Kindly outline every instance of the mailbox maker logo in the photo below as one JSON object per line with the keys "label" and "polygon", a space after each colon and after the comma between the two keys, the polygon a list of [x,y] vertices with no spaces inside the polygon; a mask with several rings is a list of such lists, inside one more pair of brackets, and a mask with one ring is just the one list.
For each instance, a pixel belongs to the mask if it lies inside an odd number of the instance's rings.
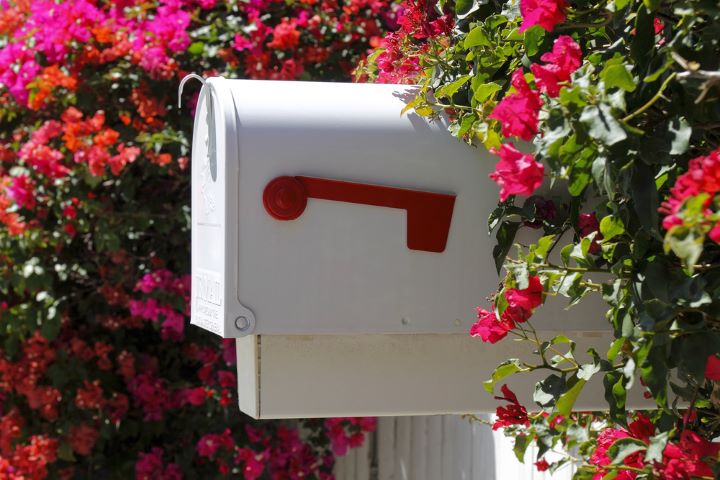
{"label": "mailbox maker logo", "polygon": [[193,286],[196,293],[191,304],[193,309],[193,322],[211,331],[216,332],[221,331],[223,292],[223,285],[220,274],[206,270],[199,270],[193,277]]}

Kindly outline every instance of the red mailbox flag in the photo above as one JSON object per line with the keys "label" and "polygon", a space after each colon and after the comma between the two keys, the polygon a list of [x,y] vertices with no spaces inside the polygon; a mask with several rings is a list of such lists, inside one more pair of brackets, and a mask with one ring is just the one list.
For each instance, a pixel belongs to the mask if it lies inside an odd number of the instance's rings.
{"label": "red mailbox flag", "polygon": [[407,210],[407,245],[409,249],[433,252],[444,252],[446,245],[456,196],[408,189],[301,176],[280,176],[268,183],[263,194],[263,203],[267,212],[275,219],[284,221],[296,219],[304,212],[308,198],[320,199],[401,209]]}

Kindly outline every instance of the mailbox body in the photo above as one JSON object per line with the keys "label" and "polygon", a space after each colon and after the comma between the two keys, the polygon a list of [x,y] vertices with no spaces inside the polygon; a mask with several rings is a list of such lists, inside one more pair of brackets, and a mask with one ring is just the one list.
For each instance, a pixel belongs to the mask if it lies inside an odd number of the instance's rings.
{"label": "mailbox body", "polygon": [[[413,86],[229,80],[213,77],[206,81],[197,104],[192,162],[192,323],[228,338],[237,338],[241,409],[257,418],[284,417],[441,413],[492,410],[496,402],[479,387],[494,367],[519,347],[510,340],[492,347],[470,338],[467,333],[475,318],[474,306],[487,304],[486,296],[497,289],[498,279],[491,255],[495,240],[488,235],[487,216],[497,203],[497,188],[488,177],[496,161],[489,153],[463,143],[450,136],[442,116],[433,122],[400,110],[415,96]],[[310,198],[300,217],[284,222],[270,216],[263,203],[264,189],[272,180],[282,176],[319,178],[456,196],[444,251],[438,252],[408,249],[406,210]],[[560,303],[541,307],[533,324],[541,331],[573,333],[605,349],[610,340],[600,300],[567,311]],[[596,391],[577,404],[584,409],[600,408],[602,396]],[[531,380],[517,388],[531,388]]]}

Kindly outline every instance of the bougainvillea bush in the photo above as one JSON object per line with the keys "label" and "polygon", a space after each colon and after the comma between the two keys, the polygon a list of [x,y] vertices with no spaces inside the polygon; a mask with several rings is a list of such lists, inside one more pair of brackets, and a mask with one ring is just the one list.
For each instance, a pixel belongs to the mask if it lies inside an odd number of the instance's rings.
{"label": "bougainvillea bush", "polygon": [[[470,332],[480,342],[525,342],[536,361],[506,360],[484,385],[500,401],[494,426],[516,438],[515,451],[520,459],[531,442],[538,444],[537,469],[555,469],[570,461],[578,465],[576,479],[720,478],[720,411],[720,117],[720,6],[716,1],[616,0],[441,0],[437,2],[407,0],[399,29],[389,34],[358,75],[376,81],[420,84],[419,96],[407,107],[428,118],[443,112],[452,119],[451,133],[498,157],[492,180],[498,184],[499,206],[489,214],[489,230],[498,238],[494,254],[502,286],[478,310],[478,320]],[[616,340],[595,350],[577,351],[572,337],[538,338],[531,316],[550,297],[566,297],[570,308],[594,295],[604,298],[608,310],[598,312],[598,326],[605,320]],[[604,385],[607,413],[574,413],[573,405],[587,383]],[[518,398],[504,382],[509,376],[545,373],[532,398]],[[657,407],[645,413],[627,411],[628,392],[634,389]],[[565,459],[550,463],[543,455],[551,449],[565,451]],[[515,234],[532,228],[536,235],[516,236],[535,240],[519,244]]]}
{"label": "bougainvillea bush", "polygon": [[189,87],[185,111],[176,110],[178,82],[187,73],[261,79],[346,79],[358,61],[388,28],[396,28],[397,9],[386,0],[260,0],[219,2],[215,0],[110,1],[76,0],[0,0],[0,307],[0,479],[81,478],[163,479],[232,477],[255,478],[329,478],[334,456],[360,444],[374,425],[373,419],[308,420],[299,424],[251,421],[237,411],[234,344],[189,326],[189,149],[194,100]]}

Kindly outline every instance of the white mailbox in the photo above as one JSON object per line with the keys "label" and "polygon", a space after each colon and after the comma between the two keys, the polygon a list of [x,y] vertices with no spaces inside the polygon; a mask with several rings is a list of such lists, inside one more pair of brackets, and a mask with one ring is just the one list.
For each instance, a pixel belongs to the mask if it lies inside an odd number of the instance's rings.
{"label": "white mailbox", "polygon": [[[494,410],[497,403],[481,387],[498,362],[531,350],[509,339],[491,347],[467,335],[475,317],[475,309],[499,285],[491,254],[495,242],[487,233],[487,216],[497,203],[498,190],[488,177],[496,161],[490,154],[457,141],[441,121],[429,122],[413,113],[399,114],[414,94],[412,87],[390,85],[254,81],[211,78],[205,81],[196,110],[192,156],[192,323],[225,337],[237,338],[240,408],[255,418],[453,413]],[[606,309],[600,300],[566,312],[561,305],[547,305],[539,310],[533,323],[545,334],[568,332],[581,342],[607,348],[612,338],[604,319]],[[602,394],[590,388],[577,405],[583,409],[602,408]],[[529,380],[513,387],[526,394],[534,384]]]}

